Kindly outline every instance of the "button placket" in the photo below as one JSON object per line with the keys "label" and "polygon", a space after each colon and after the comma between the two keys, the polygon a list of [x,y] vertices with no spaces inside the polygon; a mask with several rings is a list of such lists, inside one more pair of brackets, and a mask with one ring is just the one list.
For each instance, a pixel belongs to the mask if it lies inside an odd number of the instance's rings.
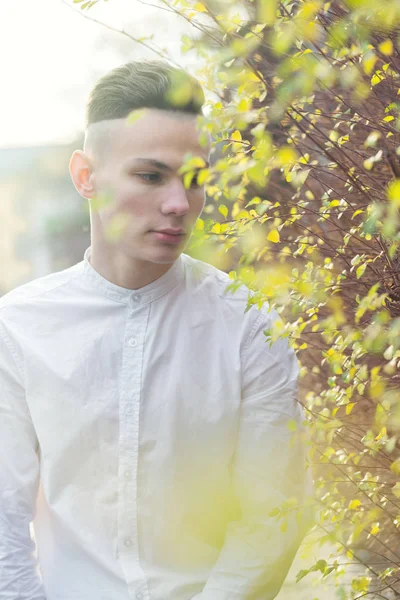
{"label": "button placket", "polygon": [[[139,440],[139,411],[141,387],[141,367],[143,359],[145,333],[149,308],[138,296],[130,295],[128,302],[128,316],[126,324],[123,353],[120,416],[120,460],[119,483],[120,510],[118,518],[118,525],[122,535],[120,543],[122,546],[120,554],[120,562],[128,584],[131,589],[131,597],[135,599],[139,583],[142,596],[142,600],[148,600],[148,596],[146,578],[139,561],[139,546],[137,515],[137,471]],[[134,317],[130,317],[132,310]]]}
{"label": "button placket", "polygon": [[129,298],[129,306],[131,313],[135,311],[140,305],[142,300],[141,296],[138,294],[132,294]]}

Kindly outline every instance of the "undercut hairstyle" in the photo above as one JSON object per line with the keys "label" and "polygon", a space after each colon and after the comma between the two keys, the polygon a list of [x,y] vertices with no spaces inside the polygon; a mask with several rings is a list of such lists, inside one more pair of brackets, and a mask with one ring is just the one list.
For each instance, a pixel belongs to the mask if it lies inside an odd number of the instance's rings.
{"label": "undercut hairstyle", "polygon": [[158,60],[145,60],[127,63],[110,71],[99,79],[90,92],[86,108],[86,127],[100,121],[125,118],[134,110],[152,108],[201,115],[204,102],[204,92],[199,82],[185,71],[170,65],[166,61]]}

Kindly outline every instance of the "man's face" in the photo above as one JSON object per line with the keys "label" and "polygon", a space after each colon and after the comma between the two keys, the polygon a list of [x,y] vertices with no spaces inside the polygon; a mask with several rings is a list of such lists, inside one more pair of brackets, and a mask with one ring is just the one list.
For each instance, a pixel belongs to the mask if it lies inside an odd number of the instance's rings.
{"label": "man's face", "polygon": [[[195,156],[202,156],[207,163],[209,148],[203,148],[199,142],[199,134],[196,124],[196,117],[192,115],[179,115],[165,111],[148,109],[131,125],[124,118],[109,122],[110,128],[108,136],[109,146],[100,152],[104,158],[96,165],[94,160],[93,181],[95,196],[91,202],[92,234],[107,240],[128,258],[157,263],[170,263],[176,260],[186,246],[195,222],[204,208],[205,198],[203,186],[198,186],[194,176],[192,187],[185,189],[182,176],[177,171],[184,161],[185,154],[190,153]],[[171,237],[156,233],[166,229],[183,229],[185,234]],[[106,204],[101,207],[102,199],[106,199]]]}

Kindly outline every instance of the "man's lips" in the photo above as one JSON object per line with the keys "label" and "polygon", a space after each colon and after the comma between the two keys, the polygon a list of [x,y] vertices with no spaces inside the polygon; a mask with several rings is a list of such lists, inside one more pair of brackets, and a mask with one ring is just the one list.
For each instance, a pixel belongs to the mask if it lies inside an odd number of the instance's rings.
{"label": "man's lips", "polygon": [[181,235],[185,233],[186,232],[182,229],[177,229],[167,228],[169,229],[159,230],[153,230],[154,232],[161,233],[165,233],[171,235]]}
{"label": "man's lips", "polygon": [[183,239],[184,239],[186,234],[182,233],[176,234],[178,233],[170,234],[172,233],[167,233],[164,231],[154,231],[151,233],[154,233],[156,238],[160,241],[165,242],[171,244],[181,244]]}

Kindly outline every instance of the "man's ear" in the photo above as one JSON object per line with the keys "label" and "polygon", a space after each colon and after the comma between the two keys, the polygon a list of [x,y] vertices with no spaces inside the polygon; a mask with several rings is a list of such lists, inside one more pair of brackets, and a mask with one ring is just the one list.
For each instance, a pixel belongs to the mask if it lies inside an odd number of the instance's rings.
{"label": "man's ear", "polygon": [[95,194],[94,179],[94,174],[92,168],[92,162],[86,153],[80,150],[75,150],[72,155],[70,160],[69,167],[70,174],[75,187],[78,192],[83,198],[88,199],[92,198]]}

